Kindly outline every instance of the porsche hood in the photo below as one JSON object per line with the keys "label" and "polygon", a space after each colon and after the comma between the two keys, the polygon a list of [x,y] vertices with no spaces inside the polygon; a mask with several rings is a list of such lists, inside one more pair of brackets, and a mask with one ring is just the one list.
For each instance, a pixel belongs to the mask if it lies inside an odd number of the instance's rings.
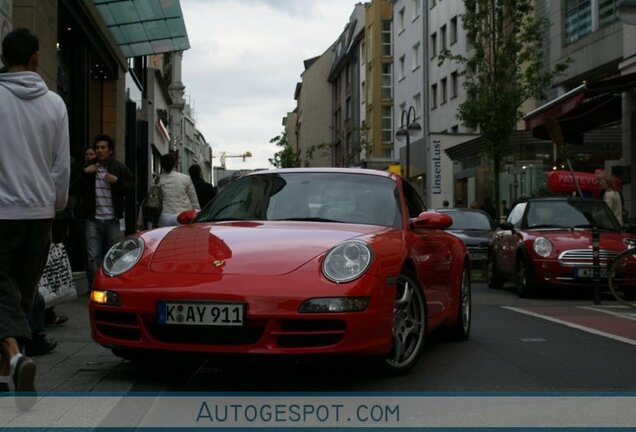
{"label": "porsche hood", "polygon": [[291,272],[340,243],[346,240],[386,230],[387,228],[375,226],[326,223],[290,222],[226,222],[213,224],[202,223],[179,227],[169,231],[156,248],[150,264],[150,270],[157,273],[242,274],[281,275]]}

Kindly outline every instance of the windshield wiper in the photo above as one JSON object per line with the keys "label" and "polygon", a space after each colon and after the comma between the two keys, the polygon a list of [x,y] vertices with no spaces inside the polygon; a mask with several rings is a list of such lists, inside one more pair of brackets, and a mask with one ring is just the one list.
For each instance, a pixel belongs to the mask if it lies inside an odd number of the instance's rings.
{"label": "windshield wiper", "polygon": [[557,228],[566,229],[566,227],[564,227],[552,224],[540,224],[536,225],[533,225],[528,227],[529,229],[546,228]]}
{"label": "windshield wiper", "polygon": [[[617,232],[621,230],[619,230],[615,228],[605,227],[597,227],[599,231],[604,231]],[[581,228],[590,229],[594,226],[591,224],[580,224],[572,227],[573,229],[576,228]]]}
{"label": "windshield wiper", "polygon": [[304,221],[323,222],[329,222],[342,223],[342,221],[318,217],[292,217],[294,218],[289,218],[273,219],[276,221]]}

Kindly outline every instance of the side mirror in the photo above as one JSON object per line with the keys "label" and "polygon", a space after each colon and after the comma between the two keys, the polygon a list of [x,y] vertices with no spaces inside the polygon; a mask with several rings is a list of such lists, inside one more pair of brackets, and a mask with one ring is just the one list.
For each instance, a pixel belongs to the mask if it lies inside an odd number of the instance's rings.
{"label": "side mirror", "polygon": [[447,214],[432,211],[422,212],[422,213],[411,221],[412,227],[415,229],[440,230],[446,229],[452,225],[453,221],[451,217]]}
{"label": "side mirror", "polygon": [[499,228],[503,230],[512,231],[514,232],[515,230],[514,225],[511,223],[507,221],[505,222],[500,223]]}
{"label": "side mirror", "polygon": [[635,225],[632,223],[626,223],[623,227],[623,231],[627,233],[634,234],[636,234],[636,225]]}
{"label": "side mirror", "polygon": [[178,220],[179,224],[186,225],[192,223],[194,219],[195,219],[199,212],[195,209],[191,209],[180,213],[177,217],[177,222]]}

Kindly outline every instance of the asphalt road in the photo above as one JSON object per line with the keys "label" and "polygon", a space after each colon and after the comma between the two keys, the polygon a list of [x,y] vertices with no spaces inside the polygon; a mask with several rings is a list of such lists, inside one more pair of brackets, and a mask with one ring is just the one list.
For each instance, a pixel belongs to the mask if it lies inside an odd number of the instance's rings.
{"label": "asphalt road", "polygon": [[606,295],[600,306],[594,307],[590,298],[574,297],[569,293],[559,293],[547,299],[520,299],[510,290],[492,290],[481,284],[473,284],[473,325],[470,341],[450,342],[439,332],[430,336],[420,361],[409,374],[401,377],[381,377],[355,359],[348,360],[323,358],[284,360],[220,358],[177,362],[170,358],[157,356],[145,365],[121,360],[106,349],[91,341],[87,312],[88,299],[84,296],[57,308],[58,313],[68,314],[71,318],[65,326],[47,329],[49,336],[58,340],[59,346],[54,352],[36,358],[38,368],[37,387],[39,391],[70,392],[260,391],[298,391],[451,392],[636,391],[636,369],[633,364],[636,353],[636,310],[628,310]]}

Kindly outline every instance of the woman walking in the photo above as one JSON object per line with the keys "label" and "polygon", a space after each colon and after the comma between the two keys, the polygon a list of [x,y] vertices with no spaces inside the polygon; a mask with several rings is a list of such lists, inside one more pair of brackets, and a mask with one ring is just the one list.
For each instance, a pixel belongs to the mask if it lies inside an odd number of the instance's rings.
{"label": "woman walking", "polygon": [[176,160],[174,154],[163,154],[160,161],[162,172],[159,178],[159,184],[161,188],[163,196],[163,203],[162,212],[159,218],[158,225],[160,227],[179,225],[177,217],[181,212],[193,209],[200,210],[200,208],[195,189],[190,176],[174,171]]}
{"label": "woman walking", "polygon": [[613,212],[621,225],[623,224],[622,217],[622,204],[620,195],[616,188],[614,177],[608,172],[603,172],[599,179],[599,183],[600,187],[604,190],[603,196],[603,200]]}

